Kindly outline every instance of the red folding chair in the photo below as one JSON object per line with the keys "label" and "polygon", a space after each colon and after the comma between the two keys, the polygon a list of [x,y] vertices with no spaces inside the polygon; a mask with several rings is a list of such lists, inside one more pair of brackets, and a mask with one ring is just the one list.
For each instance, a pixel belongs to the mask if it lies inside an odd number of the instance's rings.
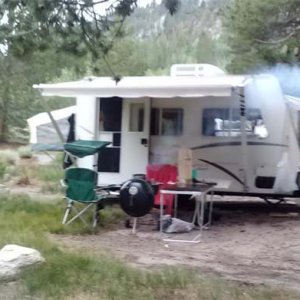
{"label": "red folding chair", "polygon": [[[169,183],[175,183],[177,180],[177,167],[173,165],[165,164],[157,165],[159,164],[155,164],[153,165],[148,165],[147,168],[147,172],[146,176],[148,181],[154,181],[159,184],[159,188],[157,193],[156,193],[154,201],[154,205],[160,206],[160,194],[159,190],[165,186]],[[166,209],[166,213],[171,215],[172,213],[173,207],[174,195],[164,195],[164,201],[163,205],[164,205]]]}

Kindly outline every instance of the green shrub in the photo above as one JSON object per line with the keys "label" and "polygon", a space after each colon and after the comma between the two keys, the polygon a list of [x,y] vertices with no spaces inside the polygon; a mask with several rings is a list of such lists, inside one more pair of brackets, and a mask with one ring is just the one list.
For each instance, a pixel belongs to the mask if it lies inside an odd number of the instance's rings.
{"label": "green shrub", "polygon": [[0,153],[0,158],[3,162],[7,162],[6,163],[11,165],[15,165],[18,158],[18,157],[17,153],[11,150],[1,150]]}
{"label": "green shrub", "polygon": [[29,139],[29,128],[27,127],[23,128],[15,127],[10,127],[8,137],[9,135],[9,141],[15,143],[20,143],[24,144],[28,143]]}
{"label": "green shrub", "polygon": [[28,159],[32,158],[32,151],[30,146],[21,146],[23,147],[19,147],[18,150],[19,157],[23,159]]}
{"label": "green shrub", "polygon": [[14,165],[8,165],[6,168],[6,173],[9,174],[10,178],[12,176],[16,176],[18,173],[18,167]]}
{"label": "green shrub", "polygon": [[7,165],[4,161],[0,160],[0,178],[1,180],[6,172]]}

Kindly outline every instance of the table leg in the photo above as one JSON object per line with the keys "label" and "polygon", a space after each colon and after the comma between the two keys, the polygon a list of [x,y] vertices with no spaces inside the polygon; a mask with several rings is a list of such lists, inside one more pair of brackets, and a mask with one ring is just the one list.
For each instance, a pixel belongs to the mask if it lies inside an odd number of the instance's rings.
{"label": "table leg", "polygon": [[214,194],[213,191],[211,191],[210,200],[209,216],[209,218],[208,222],[210,223],[208,223],[209,225],[210,226],[212,222],[212,218],[213,206],[213,198]]}
{"label": "table leg", "polygon": [[176,193],[175,197],[174,210],[174,217],[177,218],[178,203],[178,196]]}
{"label": "table leg", "polygon": [[196,195],[191,197],[195,199],[195,208],[192,220],[192,223],[195,224],[197,220],[199,222],[198,214],[199,212],[200,207],[199,198],[201,196]]}
{"label": "table leg", "polygon": [[202,235],[203,225],[203,211],[204,205],[203,200],[204,202],[203,193],[200,194],[195,197],[196,205],[195,215],[198,225],[199,225],[199,229],[200,231],[198,235],[193,238],[193,241],[196,242],[200,242],[200,239]]}
{"label": "table leg", "polygon": [[160,193],[160,218],[159,220],[160,224],[159,222],[160,226],[160,233],[162,233],[163,223],[162,225],[163,210],[163,195],[164,194]]}
{"label": "table leg", "polygon": [[206,199],[206,193],[201,193],[200,198],[201,209],[200,212],[200,221],[198,217],[198,221],[200,228],[200,234],[202,234],[202,232],[204,224],[204,215]]}

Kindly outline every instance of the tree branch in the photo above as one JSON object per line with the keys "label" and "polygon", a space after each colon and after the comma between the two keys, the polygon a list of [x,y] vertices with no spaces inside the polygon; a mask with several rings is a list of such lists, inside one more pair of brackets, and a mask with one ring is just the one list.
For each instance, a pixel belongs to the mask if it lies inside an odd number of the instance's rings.
{"label": "tree branch", "polygon": [[7,35],[6,38],[7,39],[15,38],[27,35],[32,33],[38,30],[38,28],[33,28],[33,29],[26,31],[20,31],[16,33]]}
{"label": "tree branch", "polygon": [[254,41],[265,44],[278,44],[286,41],[292,37],[297,34],[300,29],[300,25],[296,27],[293,31],[294,32],[292,32],[285,37],[277,40],[272,40],[268,41],[259,39],[254,39]]}

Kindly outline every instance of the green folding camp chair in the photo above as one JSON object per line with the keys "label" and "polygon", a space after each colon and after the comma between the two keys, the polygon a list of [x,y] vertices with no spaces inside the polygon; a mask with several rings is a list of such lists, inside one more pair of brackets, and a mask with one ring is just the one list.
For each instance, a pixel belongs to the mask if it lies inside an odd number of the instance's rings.
{"label": "green folding camp chair", "polygon": [[[110,197],[110,192],[106,190],[97,190],[97,179],[98,173],[89,169],[81,168],[71,168],[66,170],[65,176],[66,194],[65,198],[67,201],[67,208],[66,208],[62,223],[65,224],[69,224],[78,218],[81,219],[84,224],[89,227],[88,223],[83,216],[83,214],[93,207],[95,208],[92,221],[92,226],[95,227],[99,221],[99,211],[104,207],[102,201]],[[78,203],[87,205],[79,211],[76,207]],[[69,219],[70,215],[73,210],[76,215]]]}

